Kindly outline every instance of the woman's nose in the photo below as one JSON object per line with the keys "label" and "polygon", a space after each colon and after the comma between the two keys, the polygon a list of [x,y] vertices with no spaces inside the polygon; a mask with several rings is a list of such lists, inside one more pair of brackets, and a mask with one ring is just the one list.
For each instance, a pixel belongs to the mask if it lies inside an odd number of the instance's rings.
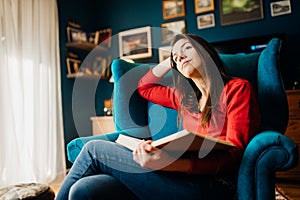
{"label": "woman's nose", "polygon": [[186,57],[182,52],[178,57],[179,57],[179,61],[180,61]]}

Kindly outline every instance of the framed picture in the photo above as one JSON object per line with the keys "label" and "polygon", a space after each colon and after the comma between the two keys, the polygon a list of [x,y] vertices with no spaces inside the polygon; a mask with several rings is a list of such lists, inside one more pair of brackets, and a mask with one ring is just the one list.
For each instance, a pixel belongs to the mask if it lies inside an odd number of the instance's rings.
{"label": "framed picture", "polygon": [[291,13],[291,9],[290,0],[285,0],[281,1],[278,1],[270,3],[271,11],[271,15],[272,17],[282,15]]}
{"label": "framed picture", "polygon": [[120,58],[124,58],[135,59],[151,57],[152,55],[151,34],[151,28],[152,27],[148,26],[146,27],[138,28],[125,31],[121,32],[118,34],[119,44],[119,54]]}
{"label": "framed picture", "polygon": [[112,33],[112,29],[109,28],[107,29],[100,30],[96,32],[95,40],[95,44],[97,44],[97,45],[101,43],[101,45],[108,47],[112,46],[111,45],[111,39]]}
{"label": "framed picture", "polygon": [[242,1],[245,3],[236,4],[235,2],[237,1],[231,1],[219,0],[220,10],[221,25],[223,26],[230,25],[258,20],[263,19],[263,4],[262,0],[254,0]]}
{"label": "framed picture", "polygon": [[69,75],[75,74],[79,72],[79,68],[81,63],[81,61],[76,59],[71,58],[67,58],[66,60],[67,64],[67,68],[68,74]]}
{"label": "framed picture", "polygon": [[213,13],[208,14],[202,15],[201,15],[197,17],[197,23],[198,29],[203,29],[213,27],[215,26],[215,18]]}
{"label": "framed picture", "polygon": [[160,46],[158,50],[159,54],[159,62],[161,62],[168,58],[169,56],[170,58],[171,50],[171,46],[162,46],[161,48]]}
{"label": "framed picture", "polygon": [[163,19],[169,19],[179,17],[185,16],[185,11],[184,0],[163,0],[162,3]]}
{"label": "framed picture", "polygon": [[186,25],[185,20],[180,20],[178,21],[170,22],[161,24],[162,42],[163,43],[170,43],[175,35],[177,34],[186,33]]}
{"label": "framed picture", "polygon": [[97,56],[94,60],[91,67],[92,73],[95,76],[103,78],[105,78],[106,80],[107,76],[107,69],[109,66],[111,58],[109,57],[107,57]]}
{"label": "framed picture", "polygon": [[214,0],[194,0],[195,6],[195,13],[197,14],[206,12],[211,11],[215,10],[214,9]]}
{"label": "framed picture", "polygon": [[107,47],[111,47],[111,43],[112,29],[108,28],[109,29],[105,29],[94,32],[89,33],[89,42],[93,43],[97,45],[101,44],[102,46]]}
{"label": "framed picture", "polygon": [[96,39],[96,33],[98,32],[90,32],[88,35],[88,41],[91,43],[96,44],[97,43],[95,39]]}
{"label": "framed picture", "polygon": [[88,41],[88,37],[87,33],[83,31],[80,29],[75,28],[71,27],[67,27],[67,34],[68,42],[86,42]]}

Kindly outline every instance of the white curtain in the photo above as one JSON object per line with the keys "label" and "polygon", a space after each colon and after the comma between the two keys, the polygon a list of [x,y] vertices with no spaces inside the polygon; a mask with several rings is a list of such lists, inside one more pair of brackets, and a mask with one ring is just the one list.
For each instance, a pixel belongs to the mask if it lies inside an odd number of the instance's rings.
{"label": "white curtain", "polygon": [[65,170],[65,164],[62,117],[61,99],[58,24],[58,13],[56,0],[0,0],[0,103],[0,187],[20,183],[36,182],[49,184],[64,178]]}

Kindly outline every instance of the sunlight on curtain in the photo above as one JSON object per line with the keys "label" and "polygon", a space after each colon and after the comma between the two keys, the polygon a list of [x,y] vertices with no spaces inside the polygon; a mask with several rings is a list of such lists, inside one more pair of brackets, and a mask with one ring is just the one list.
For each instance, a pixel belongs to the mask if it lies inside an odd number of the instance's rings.
{"label": "sunlight on curtain", "polygon": [[0,104],[0,187],[20,183],[37,182],[50,184],[48,183],[63,180],[65,172],[65,159],[63,133],[61,99],[58,24],[58,13],[56,0],[28,0],[24,1],[14,0],[0,0],[0,93],[1,93]]}

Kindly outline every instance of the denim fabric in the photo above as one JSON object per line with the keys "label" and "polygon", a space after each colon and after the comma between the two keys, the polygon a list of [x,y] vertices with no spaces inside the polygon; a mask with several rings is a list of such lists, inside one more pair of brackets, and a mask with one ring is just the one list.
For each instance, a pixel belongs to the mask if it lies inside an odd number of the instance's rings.
{"label": "denim fabric", "polygon": [[77,199],[117,199],[122,197],[122,199],[212,199],[234,199],[235,190],[232,186],[227,184],[214,177],[194,175],[189,175],[182,173],[155,171],[140,167],[133,159],[132,152],[117,144],[109,141],[100,140],[89,142],[85,145],[72,167],[61,187],[56,199],[58,200]]}

